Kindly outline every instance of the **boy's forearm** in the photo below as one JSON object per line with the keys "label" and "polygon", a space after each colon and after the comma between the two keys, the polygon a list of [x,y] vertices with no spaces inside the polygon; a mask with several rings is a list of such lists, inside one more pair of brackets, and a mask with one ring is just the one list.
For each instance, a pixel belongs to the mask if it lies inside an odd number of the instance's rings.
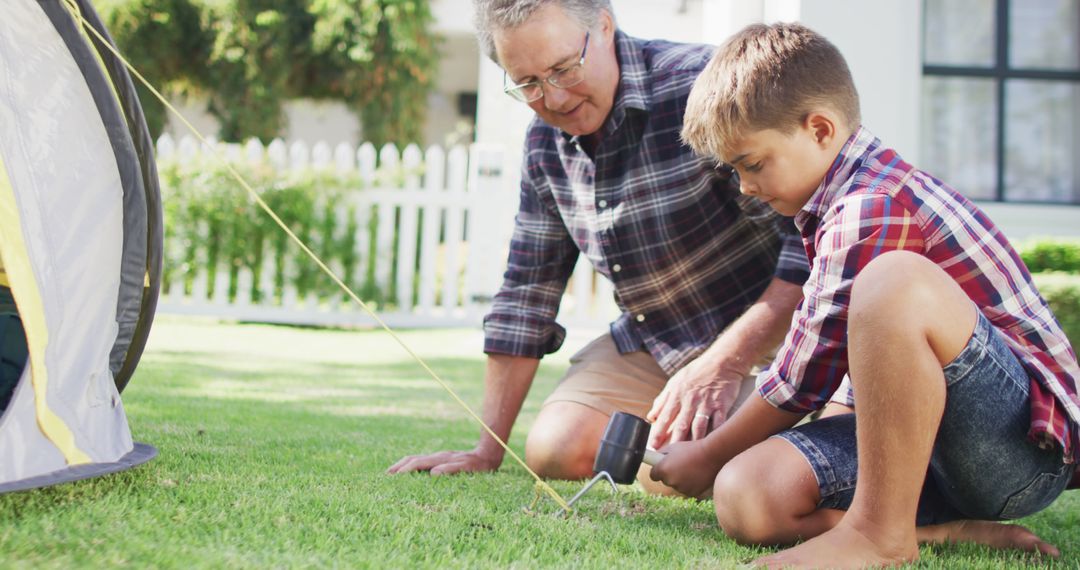
{"label": "boy's forearm", "polygon": [[758,394],[754,394],[745,402],[729,420],[702,441],[707,448],[708,457],[713,461],[717,471],[738,454],[763,441],[773,435],[794,426],[806,414],[788,412],[775,407],[767,402]]}

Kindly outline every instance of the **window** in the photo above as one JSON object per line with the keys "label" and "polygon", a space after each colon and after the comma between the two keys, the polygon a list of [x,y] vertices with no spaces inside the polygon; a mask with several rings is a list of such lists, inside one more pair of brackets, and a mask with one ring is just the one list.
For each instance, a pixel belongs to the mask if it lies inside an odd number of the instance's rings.
{"label": "window", "polygon": [[970,198],[1002,201],[1080,204],[1080,0],[925,0],[921,132],[922,162],[927,170]]}

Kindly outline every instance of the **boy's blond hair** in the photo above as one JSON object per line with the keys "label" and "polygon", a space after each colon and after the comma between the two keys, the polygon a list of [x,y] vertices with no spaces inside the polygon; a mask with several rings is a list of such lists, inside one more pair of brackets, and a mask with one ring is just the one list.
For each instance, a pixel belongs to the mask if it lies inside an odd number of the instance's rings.
{"label": "boy's blond hair", "polygon": [[798,23],[778,23],[773,25],[755,24],[744,28],[721,46],[696,81],[689,96],[681,137],[698,154],[726,159],[736,138],[768,128],[791,134],[812,111],[824,107],[837,111],[848,124],[839,126],[853,130],[861,123],[858,95],[845,60],[836,47],[819,34]]}

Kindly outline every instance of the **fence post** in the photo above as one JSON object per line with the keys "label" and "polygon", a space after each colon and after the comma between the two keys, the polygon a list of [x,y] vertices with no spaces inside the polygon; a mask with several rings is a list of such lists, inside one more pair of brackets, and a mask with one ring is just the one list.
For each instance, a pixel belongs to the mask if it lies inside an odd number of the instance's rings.
{"label": "fence post", "polygon": [[404,188],[404,200],[400,207],[400,225],[398,231],[397,270],[397,297],[398,311],[410,313],[413,305],[413,289],[416,264],[418,211],[419,207],[420,173],[422,166],[422,155],[418,146],[410,143],[403,152]]}
{"label": "fence post", "polygon": [[158,139],[156,146],[156,160],[171,159],[176,151],[176,144],[172,137],[167,132]]}
{"label": "fence post", "polygon": [[271,164],[276,168],[280,170],[285,170],[288,165],[288,150],[285,142],[279,138],[275,138],[267,148],[267,156]]}
{"label": "fence post", "polygon": [[437,260],[439,248],[439,232],[441,225],[443,208],[436,200],[444,190],[445,155],[441,147],[434,145],[428,148],[425,158],[424,189],[422,195],[423,213],[422,232],[420,250],[420,277],[418,303],[421,314],[430,315],[435,305]]}
{"label": "fence post", "polygon": [[[375,272],[376,280],[383,300],[380,306],[380,310],[385,310],[385,304],[391,300],[390,290],[393,285],[391,278],[393,270],[395,222],[397,206],[388,197],[377,201],[377,216]],[[392,143],[386,143],[379,152],[379,166],[382,171],[381,181],[385,184],[380,190],[394,192],[393,178],[387,181],[387,177],[396,177],[399,173],[399,156],[397,148]]]}
{"label": "fence post", "polygon": [[464,147],[456,146],[449,152],[447,171],[447,191],[449,200],[446,212],[445,249],[442,304],[446,315],[452,314],[458,303],[459,287],[459,273],[461,268],[460,249],[462,244],[465,212],[465,208],[468,198],[466,193],[469,155]]}
{"label": "fence post", "polygon": [[289,165],[292,170],[302,170],[308,167],[310,163],[310,150],[304,141],[296,141],[289,146]]}
{"label": "fence post", "polygon": [[500,272],[505,256],[501,255],[507,246],[500,238],[500,229],[504,222],[498,218],[505,214],[498,209],[500,192],[504,192],[503,183],[503,153],[501,147],[494,145],[474,144],[471,149],[469,201],[470,208],[467,226],[468,260],[466,265],[465,302],[470,318],[476,318],[486,311],[500,285]]}

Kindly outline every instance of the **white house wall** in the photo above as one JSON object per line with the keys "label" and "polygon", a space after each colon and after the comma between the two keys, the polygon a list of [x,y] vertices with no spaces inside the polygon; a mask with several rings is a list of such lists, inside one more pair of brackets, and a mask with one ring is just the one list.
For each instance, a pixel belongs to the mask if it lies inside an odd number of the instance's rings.
{"label": "white house wall", "polygon": [[802,0],[801,5],[801,22],[821,33],[840,49],[848,63],[859,91],[864,124],[887,144],[898,150],[906,160],[918,165],[922,64],[921,60],[922,30],[922,3],[910,0]]}
{"label": "white house wall", "polygon": [[[478,95],[477,142],[500,145],[506,149],[506,169],[509,174],[507,185],[510,191],[515,191],[525,129],[534,114],[527,106],[508,97],[502,91],[503,71],[485,56],[479,55],[480,64]],[[646,38],[660,38],[686,42],[701,42],[704,31],[702,20],[708,0],[614,0],[613,5],[619,27],[631,35]],[[466,10],[471,10],[471,1],[459,0]]]}

